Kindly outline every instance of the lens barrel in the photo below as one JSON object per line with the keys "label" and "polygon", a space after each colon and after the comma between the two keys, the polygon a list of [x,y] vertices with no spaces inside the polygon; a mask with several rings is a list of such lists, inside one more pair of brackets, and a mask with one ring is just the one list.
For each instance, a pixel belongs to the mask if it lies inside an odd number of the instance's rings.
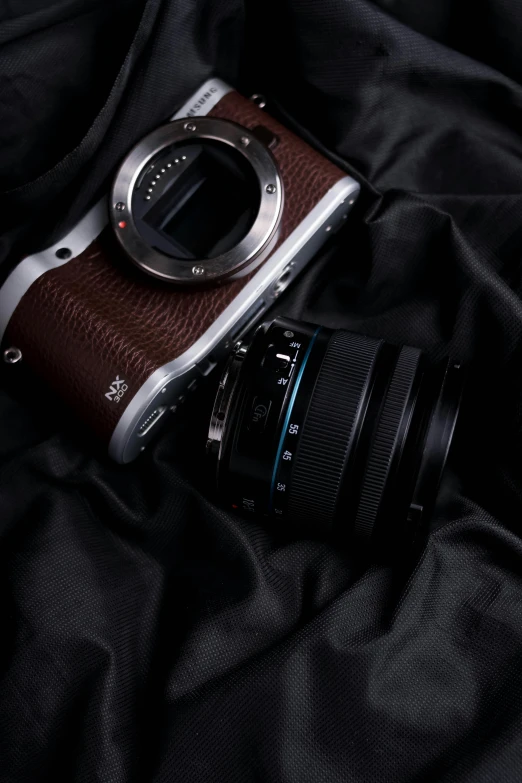
{"label": "lens barrel", "polygon": [[220,382],[211,422],[207,451],[216,462],[218,488],[231,506],[245,512],[273,516],[298,529],[303,535],[324,538],[332,536],[339,540],[385,550],[412,541],[419,526],[432,513],[458,415],[464,378],[460,365],[450,360],[433,365],[419,349],[408,346],[395,346],[378,339],[279,318],[258,328],[250,346],[239,345],[231,356]]}

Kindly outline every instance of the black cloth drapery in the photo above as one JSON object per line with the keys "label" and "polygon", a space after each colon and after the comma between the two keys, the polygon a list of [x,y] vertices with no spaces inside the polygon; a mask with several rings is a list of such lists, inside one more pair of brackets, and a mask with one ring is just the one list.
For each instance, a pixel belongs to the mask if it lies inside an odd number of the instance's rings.
{"label": "black cloth drapery", "polygon": [[229,515],[206,492],[201,459],[213,383],[190,399],[183,414],[147,454],[126,468],[111,463],[40,384],[3,367],[0,391],[0,619],[0,780],[4,783],[51,781],[144,781],[306,783],[469,781],[519,781],[522,774],[522,262],[522,65],[519,57],[522,13],[518,0],[424,0],[261,0],[65,0],[52,2],[12,0],[0,9],[0,270],[5,273],[20,255],[43,247],[74,224],[105,188],[120,157],[214,72],[248,93],[264,92],[277,111],[339,158],[363,182],[363,194],[344,231],[278,305],[279,312],[422,347],[436,359],[450,353],[470,365],[470,378],[448,496],[410,578],[397,587],[392,566],[372,566],[361,575],[344,551]]}

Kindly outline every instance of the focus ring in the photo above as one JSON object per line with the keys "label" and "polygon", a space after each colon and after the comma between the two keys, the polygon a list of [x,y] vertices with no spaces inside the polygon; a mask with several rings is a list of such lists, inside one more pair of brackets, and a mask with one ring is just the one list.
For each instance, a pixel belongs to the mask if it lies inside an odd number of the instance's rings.
{"label": "focus ring", "polygon": [[329,343],[313,392],[301,434],[292,473],[288,511],[290,516],[302,525],[325,527],[331,526],[335,516],[336,506],[346,464],[358,434],[358,424],[367,399],[374,367],[383,341],[347,332],[335,332]]}
{"label": "focus ring", "polygon": [[406,409],[421,358],[421,352],[417,349],[406,346],[400,352],[386,395],[369,454],[357,512],[354,524],[354,532],[358,537],[368,539],[371,535],[388,478],[390,466],[395,452],[400,425]]}

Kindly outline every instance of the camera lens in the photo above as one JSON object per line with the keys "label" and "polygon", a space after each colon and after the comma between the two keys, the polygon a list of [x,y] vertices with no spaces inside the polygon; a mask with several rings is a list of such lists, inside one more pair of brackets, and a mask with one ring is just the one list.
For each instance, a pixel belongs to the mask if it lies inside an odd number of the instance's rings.
{"label": "camera lens", "polygon": [[232,508],[276,518],[311,537],[328,537],[388,551],[390,547],[412,541],[419,526],[429,518],[434,506],[457,419],[463,387],[463,374],[459,365],[449,360],[434,365],[420,350],[345,331],[336,331],[279,318],[259,328],[250,345],[238,345],[228,363],[220,382],[212,415],[207,450],[216,463],[218,488]]}

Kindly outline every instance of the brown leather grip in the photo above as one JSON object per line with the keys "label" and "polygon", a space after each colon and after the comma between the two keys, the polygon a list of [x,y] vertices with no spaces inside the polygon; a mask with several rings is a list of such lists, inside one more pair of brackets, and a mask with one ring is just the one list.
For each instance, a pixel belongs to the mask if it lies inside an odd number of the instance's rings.
{"label": "brown leather grip", "polygon": [[302,221],[306,216],[336,182],[346,174],[282,125],[275,119],[261,110],[253,103],[236,92],[231,92],[222,99],[208,115],[219,118],[231,120],[251,130],[259,126],[266,128],[278,138],[278,144],[272,151],[277,161],[284,187],[285,200],[280,241],[284,240]]}
{"label": "brown leather grip", "polygon": [[[47,272],[37,279],[22,298],[9,323],[3,344],[18,346],[29,365],[54,388],[103,440],[109,441],[118,421],[131,399],[155,370],[183,354],[205,332],[248,282],[249,276],[204,290],[175,287],[147,276],[126,259],[108,227],[82,254],[60,267]],[[344,173],[247,99],[234,92],[223,98],[208,115],[234,121],[252,130],[258,126],[267,127],[279,140],[273,152],[279,165],[284,188],[285,200],[279,244],[286,238]],[[105,397],[118,377],[128,387],[119,402]]]}

